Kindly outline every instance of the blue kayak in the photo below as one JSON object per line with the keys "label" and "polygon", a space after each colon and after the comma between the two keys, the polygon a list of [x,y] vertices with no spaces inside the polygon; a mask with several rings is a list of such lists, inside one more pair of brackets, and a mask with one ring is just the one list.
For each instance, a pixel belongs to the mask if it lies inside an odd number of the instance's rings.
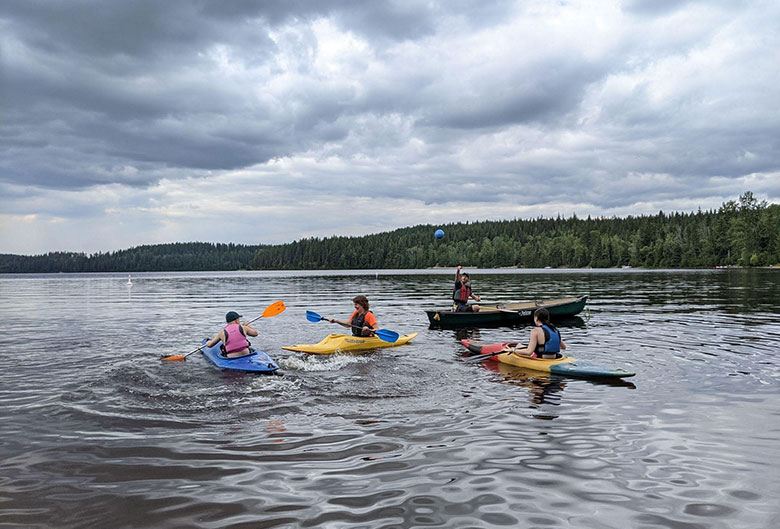
{"label": "blue kayak", "polygon": [[204,347],[201,349],[205,357],[211,361],[217,367],[227,370],[273,374],[280,368],[266,353],[250,347],[251,353],[241,357],[231,358],[223,356],[220,349],[221,341],[209,348],[205,347],[206,339],[203,340]]}

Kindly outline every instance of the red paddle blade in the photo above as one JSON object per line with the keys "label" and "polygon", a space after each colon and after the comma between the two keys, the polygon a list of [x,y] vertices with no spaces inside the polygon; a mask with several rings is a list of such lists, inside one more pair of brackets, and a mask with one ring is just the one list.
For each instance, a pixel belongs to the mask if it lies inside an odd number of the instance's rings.
{"label": "red paddle blade", "polygon": [[161,358],[162,361],[172,361],[185,360],[186,356],[187,355],[169,355],[171,356],[166,356]]}

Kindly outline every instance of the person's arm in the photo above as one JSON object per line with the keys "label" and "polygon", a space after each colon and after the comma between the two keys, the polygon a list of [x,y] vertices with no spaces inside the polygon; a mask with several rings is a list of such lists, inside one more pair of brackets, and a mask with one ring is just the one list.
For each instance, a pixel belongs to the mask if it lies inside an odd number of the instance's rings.
{"label": "person's arm", "polygon": [[481,302],[481,298],[477,295],[473,293],[473,290],[470,297],[474,299],[475,301],[480,302]]}
{"label": "person's arm", "polygon": [[456,270],[455,281],[455,283],[457,283],[461,282],[461,271],[462,267],[463,266],[459,265]]}
{"label": "person's arm", "polygon": [[[560,348],[561,350],[565,350],[566,348],[566,344],[565,344],[563,339],[561,337],[560,340]],[[559,336],[560,338],[560,333]]]}
{"label": "person's arm", "polygon": [[[328,320],[331,323],[336,323],[344,327],[350,328],[351,327],[351,323],[332,318]],[[353,316],[354,318],[354,312],[350,319],[350,322]]]}
{"label": "person's arm", "polygon": [[220,330],[215,336],[215,337],[206,342],[205,346],[208,347],[212,347],[221,340],[224,344],[224,330]]}
{"label": "person's arm", "polygon": [[259,335],[258,331],[252,327],[249,323],[242,323],[242,327],[244,331],[245,335],[255,337]]}
{"label": "person's arm", "polygon": [[368,312],[364,321],[363,331],[370,331],[372,332],[378,330],[378,323],[373,313]]}
{"label": "person's arm", "polygon": [[538,333],[541,332],[541,329],[537,327],[531,330],[528,344],[525,349],[517,349],[513,352],[521,356],[525,356],[529,357],[534,354],[538,341]]}

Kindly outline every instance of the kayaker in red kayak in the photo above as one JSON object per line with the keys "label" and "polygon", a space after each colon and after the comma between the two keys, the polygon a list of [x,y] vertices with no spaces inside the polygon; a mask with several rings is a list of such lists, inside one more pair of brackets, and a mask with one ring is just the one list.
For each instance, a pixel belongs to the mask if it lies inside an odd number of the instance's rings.
{"label": "kayaker in red kayak", "polygon": [[213,347],[217,342],[222,341],[222,355],[233,358],[246,355],[250,353],[249,346],[250,344],[246,336],[256,337],[260,333],[248,323],[241,323],[240,319],[242,316],[235,311],[231,311],[226,314],[227,326],[218,332],[215,337],[207,341],[205,347]]}
{"label": "kayaker in red kayak", "polygon": [[455,282],[453,293],[453,312],[479,312],[480,308],[479,305],[468,305],[469,299],[473,299],[479,303],[482,299],[471,291],[471,285],[469,273],[461,273],[462,268],[459,264],[456,271]]}
{"label": "kayaker in red kayak", "polygon": [[369,302],[366,296],[359,295],[352,299],[355,310],[350,317],[349,321],[341,321],[333,318],[329,319],[329,323],[337,323],[345,327],[351,328],[353,336],[373,336],[373,331],[378,330],[378,323],[373,313],[369,308]]}
{"label": "kayaker in red kayak", "polygon": [[510,351],[517,355],[535,358],[550,359],[554,359],[558,357],[561,350],[565,350],[566,346],[562,338],[558,329],[554,327],[550,320],[549,310],[541,308],[534,311],[534,322],[536,326],[531,331],[528,345],[524,348],[518,348],[510,349]]}

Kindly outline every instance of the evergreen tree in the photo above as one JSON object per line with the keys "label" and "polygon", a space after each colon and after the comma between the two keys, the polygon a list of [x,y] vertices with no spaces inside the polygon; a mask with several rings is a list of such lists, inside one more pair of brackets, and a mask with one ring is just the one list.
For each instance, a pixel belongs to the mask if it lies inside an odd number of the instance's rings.
{"label": "evergreen tree", "polygon": [[739,199],[726,202],[716,211],[666,214],[662,212],[649,216],[618,218],[553,218],[455,223],[443,227],[448,237],[443,241],[432,237],[435,226],[422,225],[360,237],[307,238],[281,245],[243,245],[231,243],[177,243],[141,246],[114,252],[88,254],[69,252],[53,252],[37,256],[0,255],[0,273],[184,271],[259,269],[349,269],[451,267],[459,265],[490,267],[516,266],[534,268],[547,266],[592,267],[708,267],[722,265],[763,266],[780,263],[780,206],[757,200],[751,192],[745,192]]}

